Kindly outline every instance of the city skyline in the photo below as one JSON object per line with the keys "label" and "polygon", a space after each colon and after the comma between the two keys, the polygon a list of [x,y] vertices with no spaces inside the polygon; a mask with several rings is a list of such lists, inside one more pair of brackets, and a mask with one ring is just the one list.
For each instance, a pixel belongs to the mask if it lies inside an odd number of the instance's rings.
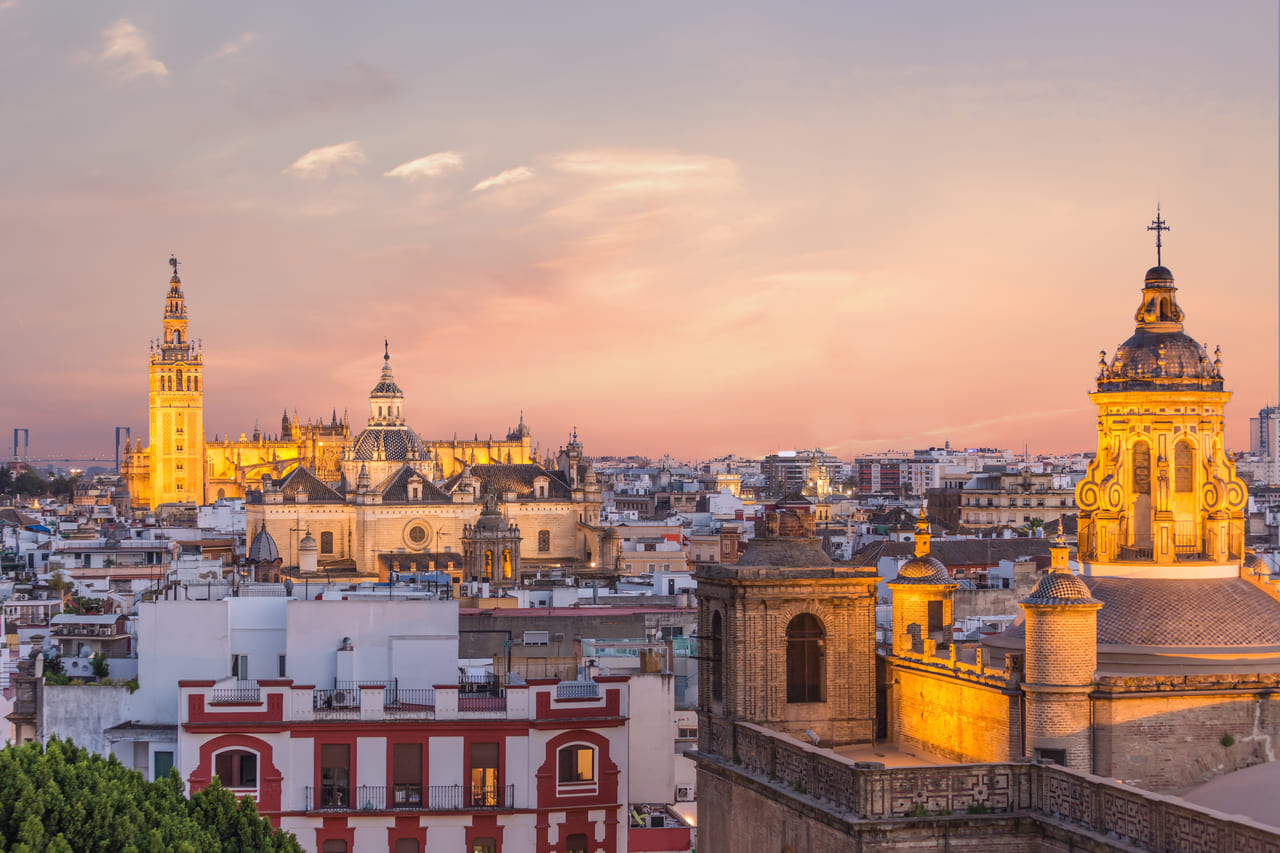
{"label": "city skyline", "polygon": [[580,8],[573,17],[531,9],[399,9],[393,26],[348,7],[175,9],[146,4],[83,13],[69,22],[35,3],[7,0],[0,7],[7,114],[21,118],[0,145],[7,191],[0,199],[12,300],[0,429],[30,428],[33,452],[109,452],[111,428],[126,424],[146,440],[146,342],[159,334],[170,251],[178,255],[194,336],[206,343],[206,435],[277,430],[282,407],[305,418],[347,409],[358,428],[388,339],[409,425],[426,437],[501,435],[523,413],[543,451],[558,447],[576,426],[589,454],[753,455],[815,445],[841,456],[944,443],[1065,451],[1090,450],[1097,355],[1126,339],[1155,242],[1145,230],[1158,201],[1172,228],[1163,245],[1193,337],[1223,349],[1229,445],[1247,450],[1248,417],[1277,397],[1277,13],[1273,4],[1076,6],[1069,10],[936,6],[927,22],[898,9],[719,7]]}

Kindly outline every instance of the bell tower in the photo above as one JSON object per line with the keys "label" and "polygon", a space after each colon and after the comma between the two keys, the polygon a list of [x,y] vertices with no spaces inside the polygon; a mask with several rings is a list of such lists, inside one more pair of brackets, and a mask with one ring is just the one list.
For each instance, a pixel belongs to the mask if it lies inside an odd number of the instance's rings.
{"label": "bell tower", "polygon": [[1231,395],[1224,387],[1220,350],[1211,358],[1203,346],[1183,331],[1184,313],[1177,302],[1173,276],[1160,257],[1159,233],[1169,229],[1158,213],[1150,229],[1157,232],[1157,265],[1146,272],[1134,334],[1120,346],[1109,363],[1101,353],[1096,391],[1090,395],[1098,409],[1098,450],[1075,494],[1079,508],[1079,556],[1084,574],[1138,577],[1234,577],[1243,557],[1247,491],[1224,447],[1223,410]]}
{"label": "bell tower", "polygon": [[149,405],[150,507],[177,502],[204,503],[203,367],[201,350],[189,339],[187,314],[176,257],[171,257],[169,262],[173,270],[165,302],[162,337],[151,344]]}

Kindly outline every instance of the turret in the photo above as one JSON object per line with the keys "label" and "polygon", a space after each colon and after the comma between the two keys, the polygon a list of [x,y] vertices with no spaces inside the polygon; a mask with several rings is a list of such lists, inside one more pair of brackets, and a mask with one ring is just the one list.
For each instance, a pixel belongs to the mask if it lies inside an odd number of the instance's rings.
{"label": "turret", "polygon": [[957,586],[944,565],[930,554],[931,535],[926,505],[922,505],[916,528],[914,557],[902,565],[896,578],[887,583],[892,595],[893,625],[893,654],[913,653],[926,654],[939,642],[952,643],[953,595]]}

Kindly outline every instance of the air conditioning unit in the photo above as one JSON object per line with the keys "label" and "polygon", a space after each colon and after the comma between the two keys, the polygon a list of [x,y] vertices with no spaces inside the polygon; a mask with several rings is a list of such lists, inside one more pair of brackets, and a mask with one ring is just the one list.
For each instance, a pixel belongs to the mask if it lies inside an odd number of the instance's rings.
{"label": "air conditioning unit", "polygon": [[344,690],[335,690],[332,696],[332,703],[334,707],[355,707],[359,705],[359,691],[342,689]]}
{"label": "air conditioning unit", "polygon": [[694,801],[694,787],[690,785],[682,785],[680,786],[676,786],[676,801],[681,802]]}
{"label": "air conditioning unit", "polygon": [[27,601],[29,598],[28,594],[23,593],[19,593],[14,596],[14,600],[21,601]]}

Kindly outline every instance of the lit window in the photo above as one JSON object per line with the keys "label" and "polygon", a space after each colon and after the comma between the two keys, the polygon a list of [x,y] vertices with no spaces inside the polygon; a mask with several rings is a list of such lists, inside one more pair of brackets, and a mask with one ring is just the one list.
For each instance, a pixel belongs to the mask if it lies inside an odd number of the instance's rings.
{"label": "lit window", "polygon": [[558,751],[558,783],[563,786],[570,786],[576,790],[580,788],[588,788],[594,791],[596,778],[596,767],[595,748],[579,744],[564,747]]}

